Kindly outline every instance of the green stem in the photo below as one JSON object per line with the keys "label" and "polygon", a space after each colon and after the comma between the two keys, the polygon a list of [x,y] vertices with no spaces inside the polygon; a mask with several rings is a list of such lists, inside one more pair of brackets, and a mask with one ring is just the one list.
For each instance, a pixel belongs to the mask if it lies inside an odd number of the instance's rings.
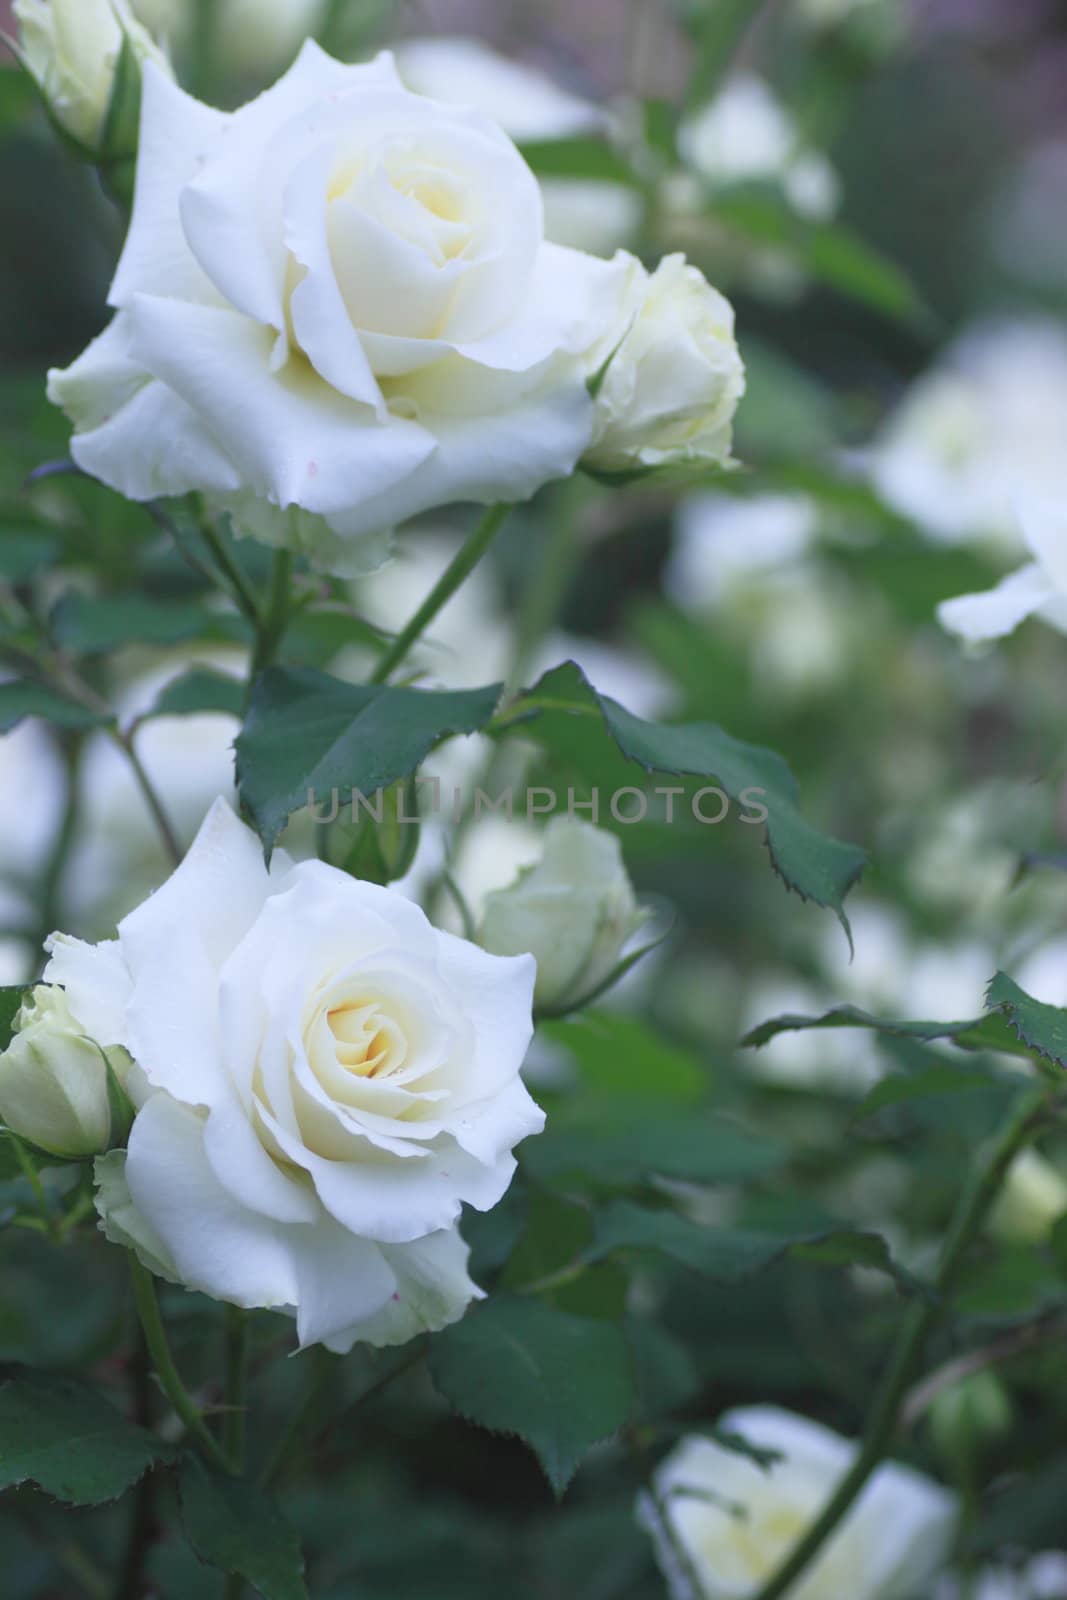
{"label": "green stem", "polygon": [[577,514],[588,492],[586,483],[577,476],[562,488],[548,510],[549,528],[538,557],[537,569],[531,582],[525,587],[519,612],[515,647],[506,687],[506,698],[510,699],[518,690],[526,673],[530,670],[545,637],[555,624],[580,560],[581,548],[576,532]]}
{"label": "green stem", "polygon": [[173,865],[178,866],[182,859],[183,853],[176,834],[162,803],[136,751],[133,734],[122,732],[114,726],[107,730],[119,748],[124,752],[153,819],[165,849]]}
{"label": "green stem", "polygon": [[291,597],[292,555],[288,550],[278,550],[275,554],[269,595],[266,610],[259,623],[250,667],[249,695],[258,675],[273,663],[288,623]]}
{"label": "green stem", "polygon": [[777,1570],[755,1596],[753,1600],[780,1600],[809,1566],[855,1502],[885,1455],[895,1432],[904,1396],[914,1379],[929,1335],[942,1317],[968,1251],[979,1232],[1015,1157],[1033,1137],[1054,1089],[1045,1085],[1022,1096],[977,1179],[964,1191],[948,1233],[932,1295],[914,1303],[905,1318],[890,1364],[879,1387],[860,1451],[825,1508]]}
{"label": "green stem", "polygon": [[225,1414],[223,1444],[234,1470],[240,1472],[244,1465],[247,1408],[247,1315],[240,1307],[226,1305],[225,1310],[225,1401],[227,1409]]}
{"label": "green stem", "polygon": [[131,1251],[129,1258],[136,1304],[151,1360],[162,1387],[174,1411],[211,1462],[226,1471],[230,1470],[226,1456],[206,1425],[200,1412],[185,1387],[174,1363],[159,1307],[153,1276]]}
{"label": "green stem", "polygon": [[16,1135],[9,1132],[9,1138],[22,1172],[32,1191],[42,1221],[50,1236],[54,1239],[60,1238],[58,1221],[49,1204],[46,1191],[33,1161],[22,1140]]}
{"label": "green stem", "polygon": [[511,509],[509,505],[499,504],[489,508],[475,526],[446,570],[416,612],[382,656],[370,680],[374,684],[384,684],[393,671],[402,663],[419,638],[484,556]]}
{"label": "green stem", "polygon": [[244,572],[230,554],[205,509],[201,505],[199,515],[199,526],[200,532],[228,586],[232,597],[240,610],[258,633],[262,626],[259,605]]}

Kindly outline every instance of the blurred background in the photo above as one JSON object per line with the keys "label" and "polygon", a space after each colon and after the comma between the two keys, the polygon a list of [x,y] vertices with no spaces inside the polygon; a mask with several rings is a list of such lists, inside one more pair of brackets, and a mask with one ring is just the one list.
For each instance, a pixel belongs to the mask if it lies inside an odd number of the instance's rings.
{"label": "blurred background", "polygon": [[[1026,559],[1013,507],[1022,485],[1056,498],[1067,482],[1067,5],[1048,0],[418,0],[217,0],[210,50],[197,38],[192,0],[137,0],[135,10],[168,41],[183,81],[219,104],[238,104],[282,71],[308,30],[351,60],[390,45],[411,88],[484,106],[515,137],[543,182],[549,235],[593,251],[686,252],[733,301],[750,383],[736,426],[740,473],[686,490],[555,488],[518,513],[491,561],[442,616],[422,660],[432,681],[488,683],[516,658],[516,615],[547,523],[565,516],[573,531],[561,618],[528,660],[529,671],[571,655],[599,688],[641,715],[712,722],[787,756],[813,822],[868,849],[873,863],[848,903],[856,954],[832,916],[788,896],[744,827],[648,822],[618,829],[638,890],[673,908],[672,936],[612,1000],[610,1047],[634,1063],[633,1100],[714,1101],[789,1143],[788,1168],[742,1195],[673,1177],[675,1198],[703,1218],[833,1217],[886,1232],[903,1262],[923,1267],[977,1145],[1001,1116],[1004,1091],[922,1099],[855,1122],[858,1101],[885,1074],[922,1071],[937,1050],[852,1032],[786,1035],[759,1052],[736,1049],[744,1029],[777,1012],[816,1013],[843,1000],[885,1015],[960,1019],[981,1012],[986,982],[1001,967],[1043,1000],[1067,1004],[1067,817],[1063,634],[1035,619],[995,648],[966,648],[937,625],[938,602],[990,586]],[[67,453],[67,423],[44,400],[44,369],[67,363],[101,327],[123,225],[93,176],[58,147],[27,79],[0,75],[0,565],[4,585],[36,585],[66,641],[132,719],[192,660],[238,664],[244,644],[223,614],[215,637],[145,642],[132,625],[105,656],[80,602],[129,587],[180,600],[192,581],[136,506],[62,477],[23,487],[33,468]],[[412,1384],[361,1410],[354,1448],[343,1427],[315,1447],[292,1509],[312,1532],[313,1592],[325,1600],[467,1600],[502,1589],[529,1599],[648,1600],[664,1592],[629,1506],[663,1438],[641,1427],[587,1468],[560,1511],[523,1448],[450,1422],[426,1385]],[[657,1312],[664,1345],[647,1352],[650,1412],[707,1422],[729,1403],[776,1399],[854,1433],[899,1304],[872,1279],[785,1266],[729,1294],[662,1267],[633,1277],[626,1292]],[[98,938],[166,869],[127,769],[107,741],[24,722],[0,740],[0,982],[25,980],[51,927]],[[1013,1568],[1062,1537],[1067,1370],[1061,1339],[998,1370],[994,1409],[914,1433],[907,1448],[990,1514],[967,1521],[960,1561]],[[1064,1280],[1044,1246],[1067,1205],[1067,1152],[1051,1139],[1018,1175],[967,1311],[990,1337],[1064,1302]],[[15,1293],[0,1305],[0,1358],[69,1361],[111,1337],[116,1302],[107,1247],[54,1265],[45,1289],[26,1245],[0,1242]],[[140,733],[140,752],[187,839],[215,794],[232,790],[231,717],[154,718]],[[342,597],[359,615],[388,628],[405,620],[456,547],[462,514],[404,530],[394,564]],[[591,1118],[607,1091],[601,1048],[579,1024],[560,1024],[541,1043],[533,1069],[562,1118]],[[474,906],[538,853],[536,828],[492,818],[463,837],[455,872]],[[78,1594],[48,1556],[50,1508],[5,1521],[14,1585],[4,1596]],[[502,1222],[475,1230],[476,1268],[488,1282],[525,1226],[547,1251],[564,1224],[521,1182]],[[292,657],[346,675],[368,660],[341,625],[289,641]],[[209,1595],[211,1580],[160,1549],[160,1593]],[[182,1296],[190,1362],[215,1308]],[[411,891],[425,889],[443,847],[429,825]],[[374,1379],[374,1359],[354,1357],[337,1383],[352,1397]],[[440,757],[445,774],[473,771],[471,741]]]}

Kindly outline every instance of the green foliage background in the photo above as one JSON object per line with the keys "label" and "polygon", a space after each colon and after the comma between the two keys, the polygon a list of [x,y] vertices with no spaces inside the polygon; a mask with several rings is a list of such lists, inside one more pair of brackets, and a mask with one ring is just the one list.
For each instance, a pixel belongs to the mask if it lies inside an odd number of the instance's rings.
{"label": "green foliage background", "polygon": [[[873,915],[889,912],[913,960],[969,961],[976,945],[1006,971],[1064,933],[1062,637],[1033,625],[977,661],[936,627],[936,602],[996,581],[1004,555],[981,544],[935,544],[843,465],[962,326],[982,314],[1064,312],[1067,280],[1039,282],[995,242],[994,203],[1024,152],[1058,131],[1041,98],[1042,65],[1067,50],[1067,21],[1051,7],[991,5],[955,31],[924,20],[892,49],[861,27],[812,36],[747,4],[677,6],[650,38],[620,0],[605,0],[583,20],[544,4],[494,8],[483,31],[587,91],[637,96],[652,165],[586,139],[527,152],[541,173],[614,177],[644,194],[649,252],[672,246],[661,208],[680,104],[710,91],[736,53],[763,69],[843,174],[845,203],[839,224],[799,224],[773,191],[747,187],[706,202],[718,232],[693,252],[715,281],[744,250],[772,244],[809,274],[805,292],[783,305],[757,293],[742,267],[729,285],[750,377],[736,444],[746,468],[722,492],[802,491],[814,499],[818,532],[805,569],[824,595],[836,666],[810,679],[774,671],[773,647],[790,605],[755,580],[712,618],[682,612],[663,584],[681,488],[551,490],[517,513],[493,556],[497,583],[517,608],[552,525],[567,517],[573,545],[562,609],[568,632],[652,661],[673,689],[672,728],[651,731],[607,705],[573,667],[530,689],[531,782],[607,790],[648,770],[768,783],[776,797],[769,869],[757,829],[650,820],[618,830],[637,886],[674,908],[669,938],[616,1008],[542,1025],[549,1132],[522,1150],[519,1179],[497,1212],[468,1218],[474,1277],[492,1297],[459,1326],[399,1351],[286,1359],[289,1325],[264,1313],[253,1320],[249,1460],[266,1471],[282,1513],[130,1425],[163,1410],[157,1393],[131,1394],[136,1325],[122,1256],[83,1220],[51,1240],[27,1224],[33,1196],[12,1152],[0,1150],[0,1470],[3,1600],[117,1594],[131,1516],[159,1519],[150,1562],[154,1594],[210,1600],[232,1567],[277,1600],[305,1593],[292,1527],[299,1529],[315,1600],[464,1600],[505,1591],[518,1600],[659,1600],[664,1586],[633,1516],[634,1495],[673,1439],[738,1403],[774,1401],[858,1435],[877,1375],[979,1152],[1002,1125],[1018,1071],[1063,1071],[1062,1033],[1006,981],[959,1016],[915,1005],[887,969],[860,995],[831,910],[853,907],[859,964]],[[28,473],[67,452],[67,424],[43,399],[44,368],[68,361],[99,328],[121,228],[92,176],[59,151],[25,81],[0,76],[0,573],[8,590],[44,604],[53,643],[111,703],[132,674],[181,658],[201,662],[156,710],[173,713],[237,708],[216,657],[248,640],[140,509],[89,483],[58,476],[25,491]],[[984,1236],[969,1256],[927,1366],[1002,1341],[1007,1420],[993,1432],[908,1427],[899,1452],[961,1490],[963,1563],[1061,1543],[1067,1474],[1067,1233],[1030,1242]],[[290,628],[275,672],[259,682],[238,751],[243,800],[270,844],[311,783],[372,786],[402,779],[444,731],[486,726],[495,700],[470,689],[404,707],[405,692],[328,684],[343,649],[375,640],[375,628],[327,593]],[[55,926],[98,937],[107,917],[81,909],[68,872],[80,753],[97,713],[13,683],[0,685],[2,726],[42,715],[73,784],[46,869],[33,882],[0,842],[0,874],[23,898],[8,935],[31,977],[42,934]],[[163,1293],[179,1366],[210,1404],[225,1336],[223,1308],[193,1294]],[[815,1053],[793,1078],[764,1074],[743,1033],[773,1011],[817,1012],[859,1003],[802,1036]],[[422,26],[408,9],[351,5],[352,46]],[[1009,863],[993,901],[975,893],[975,863]],[[52,1178],[57,1216],[77,1209],[76,1176]],[[1041,1149],[1067,1173],[1067,1143],[1053,1127]],[[370,722],[377,768],[352,769]],[[154,1459],[152,1505],[133,1486]],[[4,645],[32,648],[6,613]],[[884,1025],[919,1014],[956,1028]],[[844,904],[864,852],[871,858],[863,886]],[[295,1416],[283,1470],[269,1467]],[[436,26],[472,25],[442,5]],[[127,884],[116,882],[108,906],[126,909]],[[254,578],[262,552],[240,547]]]}

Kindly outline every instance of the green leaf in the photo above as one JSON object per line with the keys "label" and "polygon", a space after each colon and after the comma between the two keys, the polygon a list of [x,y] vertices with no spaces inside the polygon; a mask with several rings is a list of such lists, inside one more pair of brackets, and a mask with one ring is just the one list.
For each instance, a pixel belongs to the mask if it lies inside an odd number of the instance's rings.
{"label": "green leaf", "polygon": [[626,1341],[619,1328],[610,1322],[568,1314],[534,1299],[499,1294],[430,1341],[429,1367],[438,1392],[466,1419],[492,1431],[518,1436],[535,1452],[557,1496],[562,1494],[587,1450],[625,1424],[633,1408],[633,1385]]}
{"label": "green leaf", "polygon": [[113,719],[108,715],[96,712],[44,686],[25,680],[16,680],[0,684],[0,734],[8,732],[28,717],[40,717],[68,729],[87,729],[105,725]]}
{"label": "green leaf", "polygon": [[523,142],[520,147],[525,160],[538,177],[565,178],[614,183],[632,189],[639,181],[627,161],[604,139],[576,136],[563,139]]}
{"label": "green leaf", "polygon": [[894,1264],[884,1239],[875,1234],[836,1229],[785,1235],[744,1227],[712,1228],[695,1222],[668,1209],[651,1209],[626,1201],[617,1201],[597,1215],[594,1240],[586,1256],[596,1262],[622,1250],[650,1251],[666,1255],[718,1283],[728,1285],[739,1284],[790,1255],[815,1264],[834,1266],[861,1265],[880,1270],[910,1288],[915,1286]]}
{"label": "green leaf", "polygon": [[653,1422],[686,1404],[700,1388],[700,1378],[692,1357],[684,1344],[651,1318],[633,1315],[624,1318],[623,1329],[629,1348],[633,1367],[635,1392],[632,1419],[635,1423]]}
{"label": "green leaf", "polygon": [[577,1063],[586,1086],[609,1095],[652,1100],[661,1105],[663,1101],[697,1101],[708,1088],[709,1074],[700,1061],[688,1051],[668,1041],[640,1017],[608,1012],[587,1012],[578,1019],[542,1023],[541,1032],[552,1044],[564,1049]]}
{"label": "green leaf", "polygon": [[708,206],[717,221],[729,225],[755,243],[785,251],[815,279],[881,314],[927,332],[933,321],[932,313],[906,274],[841,223],[810,222],[796,215],[776,185],[756,182],[741,184],[717,192]]}
{"label": "green leaf", "polygon": [[1007,975],[998,971],[987,990],[986,1001],[991,1010],[1000,1013],[1026,1049],[1059,1067],[1067,1067],[1067,1011],[1036,1000],[1029,996]]}
{"label": "green leaf", "polygon": [[265,1600],[308,1600],[299,1538],[274,1503],[253,1484],[210,1468],[198,1457],[186,1455],[181,1462],[179,1489],[184,1527],[190,1543],[202,1561],[246,1579]]}
{"label": "green leaf", "polygon": [[414,771],[435,745],[447,735],[478,732],[490,720],[501,691],[498,684],[468,691],[434,692],[408,688],[352,685],[312,670],[274,667],[257,680],[245,726],[236,744],[239,793],[269,854],[292,812],[307,805],[309,792],[327,809],[334,789],[345,806],[355,789],[369,798]]}
{"label": "green leaf", "polygon": [[28,992],[28,986],[22,985],[0,986],[0,1051],[6,1050],[12,1038],[15,1019]]}
{"label": "green leaf", "polygon": [[175,1453],[170,1445],[130,1422],[93,1389],[74,1380],[35,1371],[24,1371],[0,1387],[0,1489],[31,1481],[59,1500],[81,1505],[96,1505],[119,1497],[155,1465],[171,1461]]}
{"label": "green leaf", "polygon": [[[569,661],[548,673],[498,720],[499,730],[517,729],[567,758],[579,771],[610,772],[613,752],[617,769],[714,779],[731,798],[743,806],[761,803],[767,808],[766,839],[773,866],[788,886],[804,898],[833,909],[848,929],[842,902],[867,862],[864,851],[819,833],[799,814],[795,781],[784,761],[775,752],[742,743],[712,723],[660,725],[639,719],[610,698],[599,695],[576,664]],[[758,790],[755,801],[744,798]]]}
{"label": "green leaf", "polygon": [[29,528],[11,528],[0,525],[0,576],[12,583],[23,583],[36,572],[54,561],[61,548],[59,540]]}
{"label": "green leaf", "polygon": [[914,1074],[891,1074],[878,1083],[864,1099],[856,1110],[853,1120],[855,1122],[888,1108],[911,1102],[978,1089],[988,1090],[994,1080],[988,1072],[977,1069],[967,1069],[948,1062],[939,1062]]}
{"label": "green leaf", "polygon": [[178,677],[164,687],[146,716],[150,717],[210,713],[227,713],[239,718],[243,710],[245,689],[240,681],[227,675],[203,668],[195,668]]}
{"label": "green leaf", "polygon": [[1029,1054],[1003,1018],[995,1013],[963,1021],[936,1022],[930,1021],[906,1021],[878,1017],[845,1004],[818,1016],[786,1014],[773,1018],[751,1030],[742,1041],[744,1046],[760,1047],[783,1032],[858,1027],[894,1036],[917,1039],[926,1042],[946,1040],[966,1050],[990,1050],[1016,1055]]}
{"label": "green leaf", "polygon": [[71,651],[88,654],[101,653],[134,643],[168,646],[213,634],[217,619],[210,611],[195,602],[155,599],[136,594],[96,597],[69,592],[59,600],[52,614],[52,628],[59,643]]}
{"label": "green leaf", "polygon": [[580,1187],[628,1188],[659,1176],[709,1183],[734,1183],[764,1175],[779,1168],[786,1157],[783,1145],[724,1117],[691,1115],[654,1118],[642,1117],[631,1122],[599,1123],[592,1127],[553,1129],[522,1146],[521,1165],[537,1181],[548,1184],[572,1182]]}

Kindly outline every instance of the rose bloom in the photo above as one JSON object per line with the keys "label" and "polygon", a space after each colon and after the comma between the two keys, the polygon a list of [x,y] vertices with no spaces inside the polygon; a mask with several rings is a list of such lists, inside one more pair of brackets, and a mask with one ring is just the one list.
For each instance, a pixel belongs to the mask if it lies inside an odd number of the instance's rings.
{"label": "rose bloom", "polygon": [[309,41],[288,73],[266,93],[231,115],[201,104],[152,67],[146,69],[135,199],[130,232],[110,293],[115,320],[68,370],[50,374],[49,394],[76,424],[72,452],[80,467],[135,501],[202,490],[258,539],[302,549],[328,570],[353,574],[381,561],[381,541],[360,542],[429,507],[454,501],[514,501],[571,472],[593,437],[588,358],[617,324],[634,262],[622,256],[610,263],[544,241],[542,193],[508,136],[479,112],[441,104],[405,90],[387,53],[368,65],[342,66]]}
{"label": "rose bloom", "polygon": [[[720,1419],[720,1427],[757,1447],[779,1452],[781,1458],[767,1468],[700,1435],[684,1439],[660,1466],[654,1478],[655,1502],[646,1496],[639,1504],[639,1518],[652,1530],[671,1594],[689,1600],[691,1586],[679,1560],[679,1546],[710,1600],[732,1600],[759,1592],[823,1508],[855,1457],[856,1446],[823,1426],[769,1405],[732,1410]],[[851,1510],[799,1580],[789,1590],[790,1600],[906,1600],[925,1591],[947,1557],[957,1510],[956,1498],[917,1472],[890,1462],[880,1466]]]}
{"label": "rose bloom", "polygon": [[466,1275],[466,1251],[454,1227],[463,1202],[483,1211],[500,1201],[516,1168],[512,1147],[544,1124],[518,1074],[531,1036],[533,958],[497,958],[435,927],[404,897],[313,860],[295,865],[278,851],[268,871],[254,834],[219,800],[209,814],[187,857],[168,882],[119,925],[117,940],[93,946],[55,934],[46,979],[61,984],[86,1030],[102,1047],[123,1044],[137,1062],[128,1084],[137,1107],[122,1176],[111,1156],[100,1173],[106,1232],[136,1246],[157,1270],[223,1301],[294,1312],[302,1345],[320,1341],[344,1351],[357,1339],[390,1344],[456,1318],[476,1291]]}

